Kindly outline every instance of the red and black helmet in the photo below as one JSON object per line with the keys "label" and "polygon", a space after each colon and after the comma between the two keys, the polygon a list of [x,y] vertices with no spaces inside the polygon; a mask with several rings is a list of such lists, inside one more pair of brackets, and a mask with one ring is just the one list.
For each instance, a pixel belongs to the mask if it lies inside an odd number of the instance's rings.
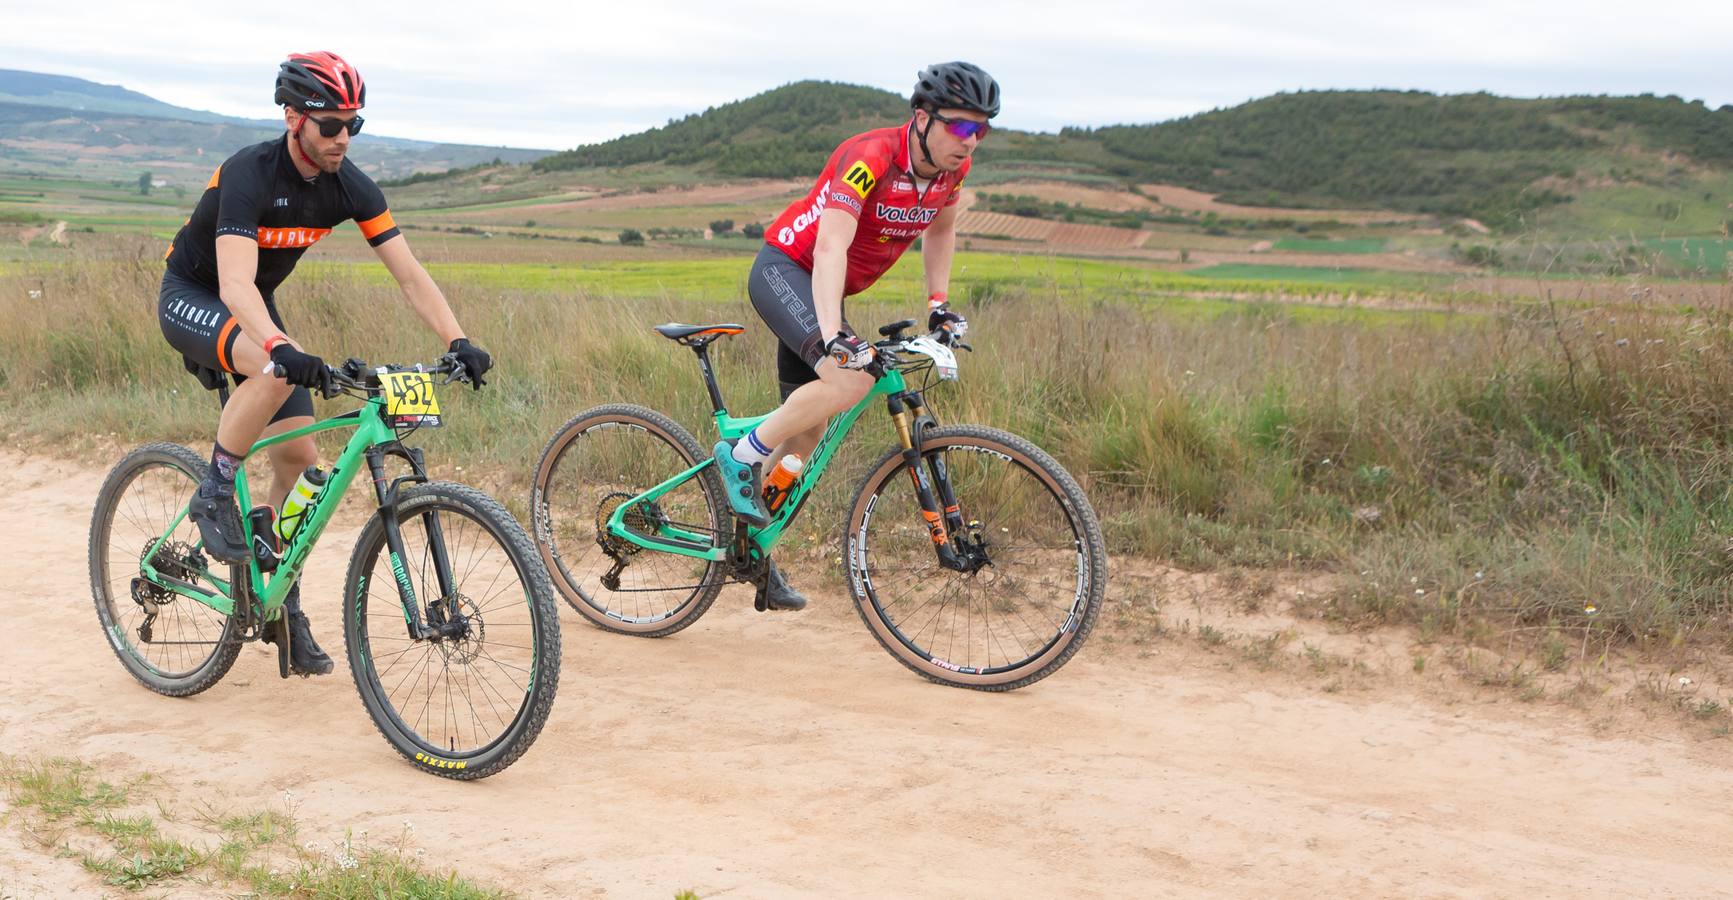
{"label": "red and black helmet", "polygon": [[293,53],[281,64],[276,82],[274,102],[304,112],[311,110],[353,110],[362,108],[365,103],[365,87],[361,74],[339,56],[326,50],[308,53]]}

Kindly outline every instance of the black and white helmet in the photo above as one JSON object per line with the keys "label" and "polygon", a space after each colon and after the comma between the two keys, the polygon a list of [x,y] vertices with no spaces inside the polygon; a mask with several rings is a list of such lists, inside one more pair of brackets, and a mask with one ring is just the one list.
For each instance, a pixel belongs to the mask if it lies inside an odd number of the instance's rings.
{"label": "black and white helmet", "polygon": [[982,69],[970,63],[960,61],[933,65],[921,72],[910,100],[911,108],[932,111],[943,109],[959,109],[977,112],[992,118],[1000,111],[999,87],[996,81]]}

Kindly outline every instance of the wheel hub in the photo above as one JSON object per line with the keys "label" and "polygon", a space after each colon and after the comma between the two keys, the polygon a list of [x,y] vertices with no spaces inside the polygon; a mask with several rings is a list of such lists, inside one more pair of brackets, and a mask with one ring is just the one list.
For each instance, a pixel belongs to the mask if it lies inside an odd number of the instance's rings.
{"label": "wheel hub", "polygon": [[466,665],[482,654],[485,638],[485,624],[475,603],[466,596],[460,594],[452,601],[441,600],[436,603],[444,610],[454,611],[456,615],[439,615],[443,621],[434,624],[446,635],[436,643],[448,663]]}

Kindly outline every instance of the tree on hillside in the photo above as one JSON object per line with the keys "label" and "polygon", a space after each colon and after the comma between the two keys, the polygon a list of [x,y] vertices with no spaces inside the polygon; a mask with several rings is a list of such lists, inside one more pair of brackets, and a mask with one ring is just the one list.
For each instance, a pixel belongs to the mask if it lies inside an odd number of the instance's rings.
{"label": "tree on hillside", "polygon": [[741,231],[743,236],[750,239],[763,239],[765,228],[762,224],[754,223],[750,223],[742,227]]}
{"label": "tree on hillside", "polygon": [[642,233],[635,229],[627,228],[620,232],[618,236],[618,240],[622,245],[631,246],[641,246],[645,244],[645,239]]}
{"label": "tree on hillside", "polygon": [[151,190],[153,178],[151,173],[147,171],[141,174],[137,181],[139,194],[147,196]]}
{"label": "tree on hillside", "polygon": [[732,231],[734,227],[734,223],[732,219],[720,219],[709,222],[709,226],[712,232],[716,234],[724,234]]}

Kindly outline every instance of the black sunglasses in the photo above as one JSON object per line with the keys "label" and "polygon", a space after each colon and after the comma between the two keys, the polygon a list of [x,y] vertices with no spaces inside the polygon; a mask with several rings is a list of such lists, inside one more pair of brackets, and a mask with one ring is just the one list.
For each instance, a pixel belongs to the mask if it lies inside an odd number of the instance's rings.
{"label": "black sunglasses", "polygon": [[324,138],[333,138],[346,129],[349,135],[354,136],[361,131],[364,120],[362,116],[357,115],[347,119],[323,118],[314,118],[308,115],[308,118],[316,124],[319,132]]}

